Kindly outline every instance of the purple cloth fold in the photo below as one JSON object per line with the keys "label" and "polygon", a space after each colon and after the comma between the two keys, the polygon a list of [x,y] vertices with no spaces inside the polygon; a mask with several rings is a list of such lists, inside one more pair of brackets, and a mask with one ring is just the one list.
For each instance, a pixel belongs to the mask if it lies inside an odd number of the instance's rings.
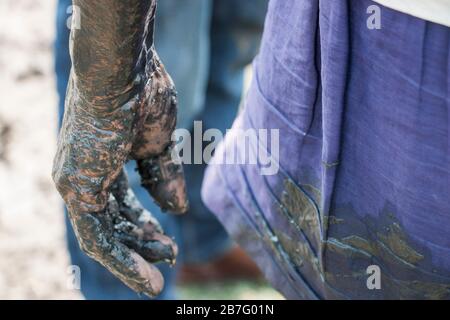
{"label": "purple cloth fold", "polygon": [[[246,249],[259,265],[271,283],[289,299],[390,299],[401,298],[450,299],[450,145],[449,141],[450,67],[450,29],[379,6],[381,10],[381,29],[369,30],[367,7],[377,4],[367,0],[328,1],[306,0],[271,0],[261,51],[254,63],[254,78],[243,110],[215,155],[216,162],[234,151],[241,160],[250,152],[268,151],[280,167],[275,175],[262,175],[263,164],[210,164],[203,185],[203,199],[238,243]],[[249,145],[246,151],[235,144],[242,140],[239,129],[279,129],[279,151],[271,142],[270,137]]]}

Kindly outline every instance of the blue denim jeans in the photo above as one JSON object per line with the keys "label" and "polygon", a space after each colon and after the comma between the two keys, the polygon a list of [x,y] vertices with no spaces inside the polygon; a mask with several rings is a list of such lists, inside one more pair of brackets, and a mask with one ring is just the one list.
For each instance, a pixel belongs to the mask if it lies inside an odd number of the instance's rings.
{"label": "blue denim jeans", "polygon": [[[201,120],[205,130],[209,128],[217,128],[223,131],[230,127],[236,113],[242,93],[243,73],[244,67],[251,61],[257,52],[268,0],[243,1],[239,0],[159,0],[155,40],[157,50],[176,85],[179,96],[178,126],[191,129],[194,120]],[[139,178],[134,169],[134,162],[126,165],[131,186],[141,202],[161,223],[167,234],[175,237],[180,248],[179,263],[202,263],[220,256],[231,247],[232,243],[222,226],[203,204],[200,198],[200,191],[205,165],[186,165],[185,168],[190,205],[189,213],[182,217],[173,217],[162,213],[140,185]],[[81,290],[86,299],[134,299],[139,297],[119,281],[100,265],[86,256],[79,248],[71,226],[67,219],[67,241],[72,263],[81,267]],[[59,120],[62,121],[66,88],[71,66],[68,44],[69,30],[66,25],[70,14],[68,9],[71,4],[71,0],[59,0],[57,10],[57,23],[55,49],[55,67],[57,78],[57,88],[60,99],[59,106]],[[159,298],[164,299],[174,298],[174,285],[176,269],[161,265],[161,269],[166,281],[165,289]]]}
{"label": "blue denim jeans", "polygon": [[[230,127],[236,115],[242,94],[244,68],[251,62],[258,51],[268,0],[192,0],[188,1],[172,0],[165,0],[158,3],[157,25],[155,39],[155,45],[165,65],[175,82],[179,96],[178,126],[191,130],[195,120],[202,121],[203,129],[216,128],[223,132]],[[185,169],[190,205],[190,209],[187,215],[175,218],[179,224],[182,240],[179,244],[182,261],[188,263],[201,263],[218,257],[231,247],[232,243],[223,227],[203,204],[200,193],[205,165],[185,165]]]}

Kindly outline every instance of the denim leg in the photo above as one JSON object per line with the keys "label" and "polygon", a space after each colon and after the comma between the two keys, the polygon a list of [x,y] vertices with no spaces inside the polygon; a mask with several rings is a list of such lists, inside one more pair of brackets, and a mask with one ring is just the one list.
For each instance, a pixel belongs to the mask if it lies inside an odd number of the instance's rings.
{"label": "denim leg", "polygon": [[224,131],[230,127],[236,115],[242,94],[244,68],[253,60],[258,51],[267,9],[268,0],[252,0],[248,1],[234,0],[214,0],[213,15],[211,29],[211,59],[205,107],[201,116],[204,128],[217,128]]}
{"label": "denim leg", "polygon": [[[254,0],[250,1],[234,0],[214,0],[210,30],[210,60],[204,107],[198,117],[203,123],[203,129],[216,128],[223,132],[230,127],[236,115],[242,94],[244,68],[251,62],[258,50],[267,8],[267,0]],[[200,190],[206,165],[185,165],[186,178],[188,182],[188,191],[190,202],[190,210],[188,215],[179,218],[183,235],[183,245],[184,261],[188,263],[199,263],[208,261],[221,255],[231,248],[232,242],[225,230],[212,213],[204,206],[200,196]]]}
{"label": "denim leg", "polygon": [[[81,251],[69,220],[66,213],[67,244],[72,264],[80,267],[81,273],[81,291],[86,299],[118,299],[122,300],[129,299],[139,299],[139,296],[120,281],[102,266],[90,258]],[[69,0],[59,0],[57,8],[56,34],[55,49],[55,68],[57,83],[57,89],[59,97],[59,124],[61,124],[64,111],[64,103],[67,84],[70,72],[71,64],[69,53],[69,36],[70,32],[65,23],[69,17],[68,8],[73,3]],[[170,299],[174,298],[175,276],[175,270],[165,265],[160,267],[165,279],[165,288],[158,299]],[[134,179],[130,184],[145,207],[151,202],[149,196],[144,194],[139,182]],[[176,235],[175,220],[165,217],[161,224],[166,232],[171,235]],[[133,176],[135,174],[134,170],[129,170]]]}
{"label": "denim leg", "polygon": [[64,112],[64,106],[67,84],[71,67],[71,62],[69,52],[69,41],[70,31],[66,24],[69,14],[67,13],[68,9],[72,4],[72,0],[59,0],[57,5],[56,28],[56,37],[54,45],[54,57],[57,91],[59,100],[58,101],[58,121],[59,127],[61,126]]}
{"label": "denim leg", "polygon": [[[191,129],[193,121],[198,118],[204,106],[205,102],[209,70],[210,46],[210,29],[212,9],[212,0],[166,0],[158,2],[158,13],[156,23],[156,31],[155,42],[157,50],[174,81],[177,88],[179,101],[178,122],[178,127]],[[186,168],[186,177],[188,194],[190,202],[190,211],[182,218],[176,218],[182,227],[182,240],[177,242],[181,249],[179,259],[183,262],[203,262],[209,260],[212,252],[223,253],[223,245],[229,247],[227,237],[220,234],[216,237],[216,223],[210,224],[212,216],[203,205],[200,198],[200,187],[203,175],[203,165],[191,169]],[[197,219],[197,212],[206,212],[207,214],[200,213]],[[207,237],[203,237],[204,229]],[[207,238],[208,246],[204,243]],[[189,224],[189,228],[184,227]]]}
{"label": "denim leg", "polygon": [[212,6],[212,0],[164,0],[158,2],[158,13],[156,19],[155,45],[160,56],[175,83],[178,94],[178,127],[189,129],[194,119],[203,109],[208,76],[210,43],[209,42],[209,30]]}

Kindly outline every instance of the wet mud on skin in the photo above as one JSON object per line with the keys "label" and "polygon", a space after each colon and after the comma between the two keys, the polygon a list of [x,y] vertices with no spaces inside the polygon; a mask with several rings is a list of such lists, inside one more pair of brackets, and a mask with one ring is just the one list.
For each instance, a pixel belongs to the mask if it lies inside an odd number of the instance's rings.
{"label": "wet mud on skin", "polygon": [[153,40],[154,21],[156,12],[156,1],[130,0],[101,0],[97,1],[73,0],[81,16],[80,28],[73,28],[71,34],[71,56],[73,65],[68,86],[65,113],[53,167],[53,179],[69,210],[69,215],[81,246],[90,256],[102,264],[133,289],[153,296],[159,293],[163,285],[163,279],[158,270],[148,262],[164,261],[174,263],[177,250],[176,246],[171,239],[163,235],[158,223],[140,205],[128,187],[122,168],[127,160],[137,160],[144,186],[163,209],[173,213],[181,213],[187,211],[187,200],[182,166],[171,161],[171,134],[176,125],[177,100],[175,87],[154,49]]}
{"label": "wet mud on skin", "polygon": [[[187,210],[188,204],[184,190],[179,188],[179,185],[184,183],[184,174],[181,166],[174,163],[171,158],[172,148],[169,147],[165,150],[163,155],[153,158],[138,161],[138,170],[141,176],[141,181],[142,185],[154,198],[163,211],[180,212],[184,212]],[[184,194],[177,194],[180,192]]]}
{"label": "wet mud on skin", "polygon": [[[283,215],[291,218],[295,224],[293,230],[302,230],[310,241],[309,243],[285,230],[274,229],[274,231],[282,246],[299,269],[314,280],[314,286],[328,298],[348,298],[423,299],[450,299],[450,275],[436,269],[431,262],[431,256],[426,249],[415,243],[404,231],[399,221],[395,217],[395,207],[387,204],[377,218],[367,215],[361,218],[349,204],[335,208],[332,215],[323,219],[325,227],[333,231],[327,239],[320,240],[318,213],[314,203],[320,203],[320,194],[317,189],[310,185],[301,185],[301,189],[287,178],[278,210],[284,210]],[[366,270],[369,265],[378,265],[381,269],[382,290],[368,290],[366,286],[367,275]],[[310,194],[314,200],[310,202]],[[318,256],[321,251],[323,257]]]}

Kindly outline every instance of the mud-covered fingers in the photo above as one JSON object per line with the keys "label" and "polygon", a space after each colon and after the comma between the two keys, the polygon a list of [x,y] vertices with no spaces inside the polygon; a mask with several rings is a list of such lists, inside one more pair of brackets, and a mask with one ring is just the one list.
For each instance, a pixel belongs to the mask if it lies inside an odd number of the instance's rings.
{"label": "mud-covered fingers", "polygon": [[156,233],[150,237],[145,237],[143,238],[132,233],[128,233],[116,232],[114,237],[135,251],[147,261],[151,263],[164,262],[170,263],[172,265],[175,263],[178,252],[177,246],[173,240],[166,236],[159,233]]}
{"label": "mud-covered fingers", "polygon": [[150,194],[162,209],[171,213],[185,213],[188,208],[188,201],[183,169],[182,165],[173,159],[172,158],[172,148],[168,146],[163,153],[155,157],[137,161],[138,166],[138,170],[141,176],[141,184]]}
{"label": "mud-covered fingers", "polygon": [[164,283],[163,277],[157,268],[146,262],[144,258],[113,237],[112,220],[106,212],[92,213],[76,213],[70,212],[69,215],[71,221],[81,248],[87,254],[92,258],[100,263],[127,285],[137,292],[146,294],[150,296],[154,296],[160,293],[163,287]]}
{"label": "mud-covered fingers", "polygon": [[122,172],[118,179],[113,185],[112,194],[108,203],[107,213],[112,219],[114,232],[113,237],[134,250],[149,262],[167,262],[173,264],[175,260],[178,250],[176,244],[169,238],[163,234],[163,231],[158,221],[146,210],[142,206],[135,196],[133,192],[128,186],[125,172]]}
{"label": "mud-covered fingers", "polygon": [[162,228],[156,218],[148,211],[143,207],[130,187],[128,183],[126,172],[123,170],[111,187],[111,194],[113,195],[114,201],[110,203],[110,207],[116,205],[118,208],[116,214],[124,218],[140,228],[145,228],[147,232],[156,232],[163,233]]}
{"label": "mud-covered fingers", "polygon": [[159,262],[167,262],[174,265],[179,250],[173,240],[163,234],[163,230],[157,220],[147,211],[143,209],[139,217],[135,223],[131,222],[121,210],[121,206],[110,203],[108,216],[113,217],[113,237],[130,248],[134,250],[150,263]]}
{"label": "mud-covered fingers", "polygon": [[123,282],[132,289],[138,293],[143,293],[151,297],[157,296],[162,290],[164,286],[164,279],[158,268],[148,262],[140,254],[118,241],[114,241],[115,247],[106,259],[100,262],[111,272],[115,275]]}

